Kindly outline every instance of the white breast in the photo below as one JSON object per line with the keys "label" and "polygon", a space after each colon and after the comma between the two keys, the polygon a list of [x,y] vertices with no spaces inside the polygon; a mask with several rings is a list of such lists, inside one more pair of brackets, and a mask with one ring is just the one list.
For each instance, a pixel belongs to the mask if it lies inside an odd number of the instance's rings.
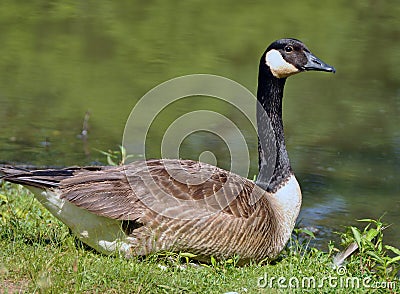
{"label": "white breast", "polygon": [[283,237],[288,239],[293,229],[300,210],[302,200],[302,196],[301,192],[300,187],[294,175],[292,175],[286,183],[274,194],[274,198],[276,202],[280,207],[279,210],[284,220],[282,224],[284,226],[282,234]]}

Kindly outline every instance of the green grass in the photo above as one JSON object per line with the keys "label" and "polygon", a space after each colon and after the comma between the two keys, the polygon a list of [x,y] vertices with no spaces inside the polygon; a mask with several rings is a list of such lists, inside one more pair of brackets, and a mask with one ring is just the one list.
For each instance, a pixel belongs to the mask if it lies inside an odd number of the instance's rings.
{"label": "green grass", "polygon": [[[127,260],[119,256],[104,256],[86,248],[70,235],[68,228],[53,217],[38,203],[28,191],[20,186],[0,182],[0,293],[24,292],[29,293],[152,293],[221,293],[229,292],[248,293],[278,293],[285,292],[298,293],[307,292],[356,293],[370,291],[376,293],[399,292],[400,282],[397,273],[399,266],[400,252],[395,248],[382,244],[382,227],[380,221],[370,222],[365,230],[349,229],[341,235],[345,243],[357,241],[361,247],[360,253],[355,255],[348,261],[346,268],[334,269],[332,265],[332,256],[338,251],[333,245],[329,244],[329,252],[323,252],[317,249],[308,247],[309,239],[294,239],[273,264],[254,264],[240,267],[236,265],[234,259],[223,261],[213,260],[209,266],[190,261],[187,254],[160,253],[143,258]],[[388,282],[396,283],[390,285],[392,289],[367,289],[362,285],[363,279],[387,287]],[[299,288],[279,288],[278,281],[280,277],[286,278],[280,283],[288,286],[290,277],[293,285],[299,280]],[[316,284],[314,289],[307,287],[307,278],[315,279]],[[352,281],[360,281],[360,288],[352,287]],[[301,288],[302,278],[305,283],[305,288]],[[272,288],[267,284],[274,277],[271,284]],[[318,283],[323,283],[323,287],[319,287]]]}

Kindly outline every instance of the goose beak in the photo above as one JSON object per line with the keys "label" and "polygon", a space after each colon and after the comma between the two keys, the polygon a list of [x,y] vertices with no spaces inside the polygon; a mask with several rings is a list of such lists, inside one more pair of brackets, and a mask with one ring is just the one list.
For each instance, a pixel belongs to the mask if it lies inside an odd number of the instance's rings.
{"label": "goose beak", "polygon": [[307,62],[302,68],[303,70],[310,71],[322,71],[335,73],[336,71],[334,67],[327,64],[322,61],[311,53],[309,52],[305,52],[307,58]]}

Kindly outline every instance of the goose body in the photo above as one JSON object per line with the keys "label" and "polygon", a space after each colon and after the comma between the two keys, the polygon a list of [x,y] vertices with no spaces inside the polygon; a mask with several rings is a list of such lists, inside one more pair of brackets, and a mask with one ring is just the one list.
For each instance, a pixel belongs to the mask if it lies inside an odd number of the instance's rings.
{"label": "goose body", "polygon": [[[334,68],[326,64],[311,54],[304,44],[295,39],[282,39],[272,43],[263,54],[260,61],[257,98],[261,109],[271,122],[272,135],[264,125],[266,116],[258,115],[259,153],[259,175],[255,182],[211,165],[190,160],[165,159],[141,161],[118,167],[92,167],[38,170],[25,170],[14,167],[0,168],[3,180],[24,185],[33,192],[35,196],[52,214],[63,222],[85,243],[100,252],[110,254],[119,251],[127,257],[143,255],[162,250],[192,252],[201,260],[207,260],[212,256],[225,259],[236,254],[243,261],[276,257],[289,239],[301,206],[301,190],[290,166],[284,140],[282,117],[282,101],[284,84],[288,76],[305,70],[316,70],[334,72]],[[270,154],[266,148],[272,146],[277,150],[271,166]],[[272,170],[272,174],[267,173],[267,169]]]}

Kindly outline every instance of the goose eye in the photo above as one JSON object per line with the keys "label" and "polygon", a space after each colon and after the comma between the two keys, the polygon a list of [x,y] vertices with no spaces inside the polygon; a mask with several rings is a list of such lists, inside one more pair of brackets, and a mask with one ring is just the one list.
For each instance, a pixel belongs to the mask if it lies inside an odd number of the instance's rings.
{"label": "goose eye", "polygon": [[288,53],[293,51],[293,47],[291,46],[285,46],[284,48],[285,52],[287,52]]}

